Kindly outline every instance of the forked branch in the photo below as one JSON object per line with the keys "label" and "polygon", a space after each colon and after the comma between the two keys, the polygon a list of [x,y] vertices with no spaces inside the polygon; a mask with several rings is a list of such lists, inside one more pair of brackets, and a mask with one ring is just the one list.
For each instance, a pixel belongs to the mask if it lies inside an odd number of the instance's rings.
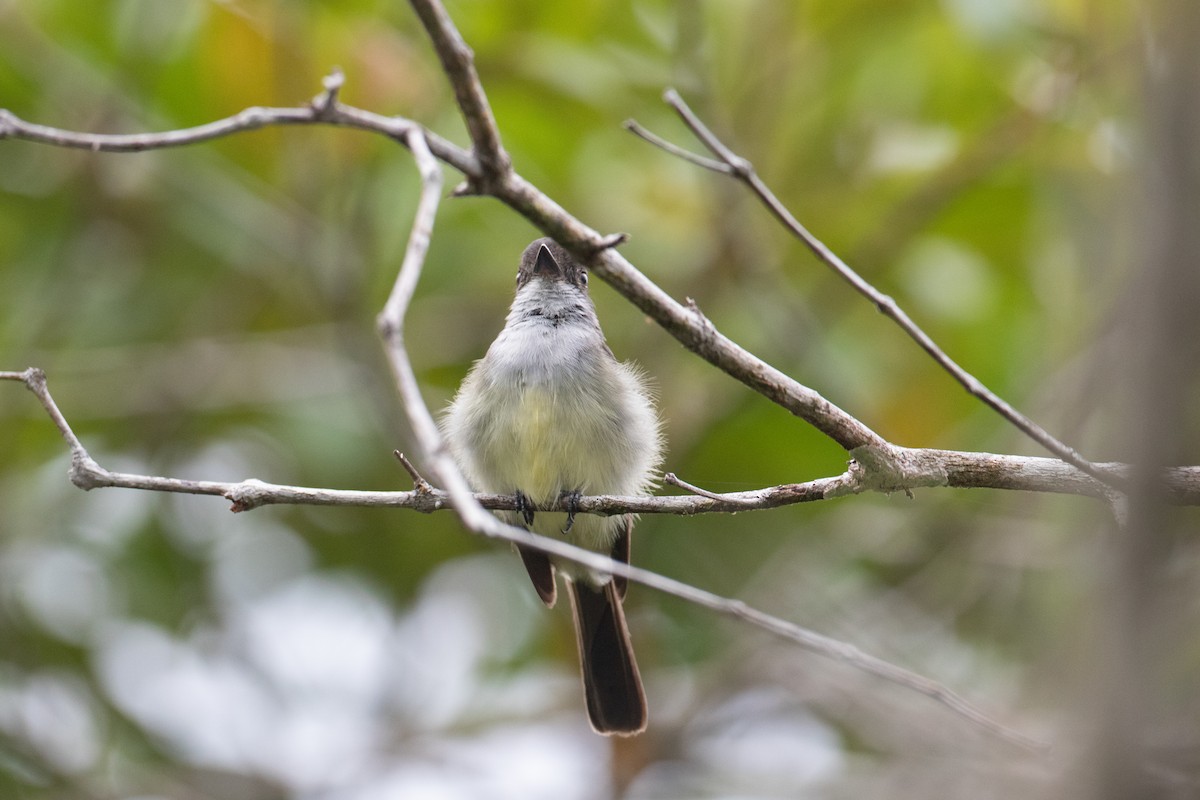
{"label": "forked branch", "polygon": [[716,136],[692,110],[675,90],[668,89],[663,98],[676,112],[691,131],[717,159],[700,156],[660,138],[631,119],[625,123],[626,128],[636,135],[674,155],[698,166],[728,175],[746,184],[773,216],[795,237],[805,244],[813,254],[892,320],[964,388],[1053,454],[1105,485],[1120,489],[1124,481],[1120,475],[1086,459],[996,394],[956,362],[922,329],[912,320],[893,298],[880,291],[863,278],[801,224],[756,173],[751,162],[733,151]]}

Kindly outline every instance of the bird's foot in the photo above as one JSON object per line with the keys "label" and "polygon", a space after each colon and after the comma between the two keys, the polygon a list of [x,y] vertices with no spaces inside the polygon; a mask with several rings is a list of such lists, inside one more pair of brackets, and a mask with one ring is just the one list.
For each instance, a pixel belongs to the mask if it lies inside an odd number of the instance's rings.
{"label": "bird's foot", "polygon": [[533,503],[528,496],[518,489],[514,494],[517,512],[522,516],[526,526],[532,526],[535,516],[535,508]]}
{"label": "bird's foot", "polygon": [[563,491],[560,495],[560,501],[566,509],[567,515],[567,520],[564,528],[561,533],[566,536],[571,530],[574,523],[575,517],[578,512],[579,501],[583,494],[578,490]]}

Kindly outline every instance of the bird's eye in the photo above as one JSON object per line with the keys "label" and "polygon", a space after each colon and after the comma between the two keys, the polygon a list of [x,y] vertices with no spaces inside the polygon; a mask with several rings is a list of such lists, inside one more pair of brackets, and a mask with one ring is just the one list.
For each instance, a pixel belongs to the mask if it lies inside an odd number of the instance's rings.
{"label": "bird's eye", "polygon": [[580,277],[582,285],[586,287],[588,284],[588,274],[586,270],[581,270]]}

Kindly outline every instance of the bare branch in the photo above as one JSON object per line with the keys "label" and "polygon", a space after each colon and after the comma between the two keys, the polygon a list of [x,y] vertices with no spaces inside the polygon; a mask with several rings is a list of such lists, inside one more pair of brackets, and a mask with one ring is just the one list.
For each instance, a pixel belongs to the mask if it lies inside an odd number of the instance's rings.
{"label": "bare branch", "polygon": [[23,383],[38,399],[70,447],[73,458],[88,457],[86,450],[71,428],[65,417],[61,412],[49,391],[45,372],[39,368],[31,367],[19,372],[11,371],[0,372],[0,380],[18,381]]}
{"label": "bare branch", "polygon": [[[255,130],[270,126],[299,125],[329,125],[354,128],[382,134],[405,144],[407,131],[420,125],[402,117],[390,117],[339,103],[336,96],[341,82],[330,79],[341,73],[334,72],[326,81],[326,90],[313,99],[308,106],[288,108],[270,107],[250,107],[229,117],[194,127],[154,133],[106,134],[71,131],[28,122],[5,109],[0,109],[0,139],[11,138],[95,152],[137,152],[190,145],[242,132]],[[430,150],[439,158],[469,176],[478,177],[483,173],[475,156],[441,137],[426,131],[425,136]]]}
{"label": "bare branch", "polygon": [[731,166],[725,163],[699,155],[677,145],[655,134],[642,126],[634,120],[630,119],[623,122],[623,127],[635,135],[653,145],[679,158],[702,168],[723,174],[732,175],[734,171]]}
{"label": "bare branch", "polygon": [[511,160],[502,145],[495,119],[474,65],[474,54],[464,40],[441,3],[434,0],[409,0],[425,28],[452,86],[474,147],[474,153],[481,166],[477,189],[487,192],[493,182],[511,171]]}
{"label": "bare branch", "polygon": [[[681,479],[674,473],[669,472],[664,475],[663,481],[667,484],[675,486],[683,489],[697,496],[716,501],[724,500],[719,494],[711,492]],[[750,498],[746,498],[741,504],[743,508],[751,508],[754,504],[754,500]]]}
{"label": "bare branch", "polygon": [[1006,402],[948,356],[898,305],[893,298],[879,291],[852,269],[799,222],[757,175],[751,162],[733,152],[708,128],[672,88],[664,93],[664,99],[678,114],[691,131],[727,168],[719,169],[687,151],[669,144],[657,136],[650,135],[634,122],[625,126],[643,138],[675,155],[704,167],[728,174],[745,183],[776,218],[822,261],[896,323],[945,370],[968,391],[1050,452],[1102,483],[1119,488],[1121,480],[1085,458]]}
{"label": "bare branch", "polygon": [[408,473],[413,481],[414,486],[414,490],[420,493],[428,494],[434,491],[432,486],[420,473],[404,454],[398,450],[394,450],[393,454]]}
{"label": "bare branch", "polygon": [[[883,480],[874,469],[862,467],[857,460],[844,475],[732,493],[712,493],[668,475],[664,481],[694,493],[690,496],[581,496],[574,506],[578,512],[606,515],[629,513],[687,515],[769,509],[872,491],[890,492],[933,487],[983,488],[1078,495],[1105,499],[1106,487],[1057,459],[939,450],[898,448],[894,451],[905,469]],[[254,479],[232,482],[181,479],[110,471],[96,462],[75,434],[54,400],[42,369],[30,368],[23,371],[0,372],[0,379],[21,382],[34,393],[67,443],[72,455],[71,481],[82,489],[113,488],[220,496],[232,501],[235,512],[276,504],[408,508],[426,513],[453,508],[449,493],[432,488],[405,457],[398,455],[414,481],[415,491],[376,491],[342,490],[274,484]],[[1184,505],[1200,505],[1200,467],[1175,467],[1162,470],[1161,479],[1169,502]],[[487,510],[519,510],[512,495],[475,494],[474,499]],[[1130,475],[1131,466],[1108,462],[1101,467],[1116,474]],[[541,511],[568,511],[558,499],[537,509]]]}

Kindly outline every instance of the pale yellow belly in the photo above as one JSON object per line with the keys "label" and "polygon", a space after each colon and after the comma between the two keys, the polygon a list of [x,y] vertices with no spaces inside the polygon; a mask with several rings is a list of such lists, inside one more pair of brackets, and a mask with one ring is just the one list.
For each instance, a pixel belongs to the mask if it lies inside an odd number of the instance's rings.
{"label": "pale yellow belly", "polygon": [[[566,404],[545,388],[528,388],[521,393],[519,402],[507,417],[507,424],[497,427],[492,456],[494,478],[503,475],[503,488],[493,485],[492,491],[521,491],[536,504],[554,503],[564,492],[578,491],[583,494],[620,493],[624,488],[614,478],[622,469],[614,460],[613,431],[603,428],[606,416],[602,408],[589,408],[577,398]],[[567,514],[555,512],[537,512],[531,529],[537,533],[561,539],[598,552],[608,553],[623,523],[622,519],[579,513],[566,535]],[[510,522],[524,524],[518,515],[510,515]]]}

